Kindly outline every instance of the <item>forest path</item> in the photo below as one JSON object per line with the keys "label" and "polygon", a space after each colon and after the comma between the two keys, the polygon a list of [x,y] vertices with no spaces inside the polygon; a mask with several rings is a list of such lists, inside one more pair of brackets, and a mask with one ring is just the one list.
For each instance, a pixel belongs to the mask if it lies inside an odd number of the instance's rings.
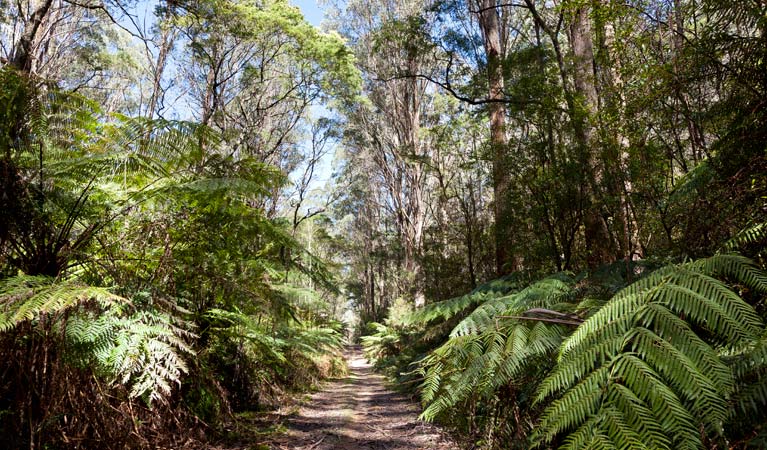
{"label": "forest path", "polygon": [[346,378],[328,382],[321,391],[314,394],[298,413],[286,420],[287,434],[274,441],[271,448],[275,450],[349,450],[353,449],[368,450],[426,450],[459,449],[450,439],[435,426],[418,420],[420,408],[404,396],[396,393],[386,387],[385,378],[374,372],[370,364],[363,357],[358,347],[351,347],[345,352],[351,373]]}

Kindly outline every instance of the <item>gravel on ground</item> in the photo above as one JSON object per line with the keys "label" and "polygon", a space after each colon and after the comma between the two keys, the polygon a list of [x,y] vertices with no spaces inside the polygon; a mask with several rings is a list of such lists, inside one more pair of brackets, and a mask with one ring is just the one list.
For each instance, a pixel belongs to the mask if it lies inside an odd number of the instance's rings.
{"label": "gravel on ground", "polygon": [[433,450],[446,450],[459,448],[447,435],[436,426],[419,420],[420,407],[405,396],[397,393],[388,388],[384,377],[374,372],[371,366],[363,357],[358,347],[350,347],[346,354],[350,371],[348,377],[327,383],[322,390],[311,396],[310,400],[284,423],[288,430],[284,435],[274,438],[270,445],[273,450]]}

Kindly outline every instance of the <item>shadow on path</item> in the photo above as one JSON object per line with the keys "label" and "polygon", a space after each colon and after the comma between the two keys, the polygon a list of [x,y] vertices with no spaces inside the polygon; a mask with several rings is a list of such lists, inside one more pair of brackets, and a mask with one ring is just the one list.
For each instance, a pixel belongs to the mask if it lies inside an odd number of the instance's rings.
{"label": "shadow on path", "polygon": [[384,377],[374,372],[362,356],[358,347],[350,347],[346,355],[350,370],[348,378],[330,382],[319,392],[313,395],[308,403],[294,416],[287,420],[288,433],[274,441],[271,448],[275,450],[349,450],[353,449],[368,450],[426,450],[459,449],[436,426],[419,421],[420,408],[405,397],[386,388]]}

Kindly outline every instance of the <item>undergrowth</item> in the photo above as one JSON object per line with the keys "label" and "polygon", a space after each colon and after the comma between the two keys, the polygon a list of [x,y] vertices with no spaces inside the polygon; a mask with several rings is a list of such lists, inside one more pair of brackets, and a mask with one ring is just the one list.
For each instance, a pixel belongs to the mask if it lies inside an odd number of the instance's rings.
{"label": "undergrowth", "polygon": [[382,324],[371,324],[370,334],[362,338],[366,354],[389,373],[408,381],[411,391],[419,393],[425,409],[421,417],[451,426],[471,444],[484,448],[606,448],[691,449],[758,446],[764,439],[767,406],[764,303],[767,292],[767,276],[753,260],[725,251],[762,238],[758,227],[739,234],[716,255],[687,262],[658,264],[620,262],[586,274],[559,273],[541,278],[495,280],[466,295],[431,304],[419,310],[393,314]]}

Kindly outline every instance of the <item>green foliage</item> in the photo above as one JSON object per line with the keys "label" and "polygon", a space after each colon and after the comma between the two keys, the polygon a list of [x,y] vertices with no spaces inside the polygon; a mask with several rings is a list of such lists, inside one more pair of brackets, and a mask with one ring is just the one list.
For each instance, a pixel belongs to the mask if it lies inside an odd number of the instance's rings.
{"label": "green foliage", "polygon": [[[333,277],[321,258],[307,251],[284,221],[266,214],[265,205],[284,188],[288,176],[276,167],[232,149],[224,134],[205,126],[189,122],[102,115],[95,104],[79,96],[32,85],[25,78],[3,68],[1,96],[13,110],[0,118],[5,144],[1,158],[4,214],[0,224],[0,351],[4,356],[28,352],[27,361],[14,357],[22,371],[17,380],[3,380],[2,398],[12,400],[11,409],[26,410],[37,404],[51,405],[30,415],[0,420],[2,434],[25,436],[36,444],[79,436],[120,435],[121,430],[99,428],[134,421],[122,435],[145,434],[149,428],[163,429],[163,414],[180,426],[198,412],[215,425],[234,408],[255,409],[264,406],[263,396],[273,396],[272,403],[287,389],[301,389],[344,370],[340,353],[342,329],[332,316]],[[101,392],[86,405],[97,410],[87,423],[68,419],[83,403],[69,389]],[[44,378],[63,370],[70,384]],[[25,376],[45,385],[17,383]]]}
{"label": "green foliage", "polygon": [[143,398],[149,404],[155,401],[164,401],[172,394],[172,384],[181,385],[182,376],[190,372],[185,359],[195,355],[189,343],[195,336],[184,328],[175,324],[171,316],[154,311],[145,311],[122,317],[107,313],[95,316],[88,314],[76,315],[66,323],[66,337],[80,361],[88,367],[94,367],[116,382],[130,387],[130,396]]}
{"label": "green foliage", "polygon": [[209,331],[216,337],[211,351],[216,353],[214,360],[222,373],[231,373],[233,379],[222,381],[232,395],[228,400],[236,410],[251,409],[262,401],[259,396],[265,395],[270,396],[275,395],[275,384],[294,389],[302,389],[312,385],[322,378],[339,374],[335,359],[339,358],[342,345],[342,335],[338,327],[331,324],[306,326],[293,321],[277,324],[262,316],[257,318],[239,311],[212,309],[205,314],[213,326]]}
{"label": "green foliage", "polygon": [[764,278],[749,261],[737,256],[721,255],[685,264],[668,266],[625,288],[589,318],[563,343],[554,369],[543,381],[537,395],[538,403],[551,399],[543,414],[535,439],[546,444],[559,435],[566,436],[564,448],[578,448],[601,443],[619,448],[637,446],[652,448],[704,448],[703,436],[715,440],[723,438],[723,427],[730,415],[728,402],[735,390],[736,380],[722,358],[722,351],[743,351],[759,341],[764,329],[762,319],[728,285],[713,276],[726,277],[762,291],[767,287]]}
{"label": "green foliage", "polygon": [[[468,423],[499,436],[530,436],[528,444],[579,448],[602,446],[609,448],[703,448],[731,437],[756,444],[759,438],[748,434],[749,425],[758,429],[767,397],[765,386],[764,321],[739,294],[745,292],[763,296],[767,287],[767,277],[752,261],[739,255],[719,254],[711,257],[650,270],[651,264],[642,265],[644,276],[630,284],[625,281],[625,264],[604,267],[585,278],[562,273],[525,285],[517,282],[489,295],[486,289],[425,307],[405,317],[405,324],[436,327],[452,321],[455,326],[445,342],[423,355],[409,358],[404,363],[417,361],[417,373],[422,376],[419,388],[425,409],[421,417],[463,427]],[[412,338],[391,324],[370,324],[376,332],[363,338],[368,354],[380,362],[402,353]],[[466,420],[454,416],[457,409],[467,412]],[[501,445],[502,441],[484,440],[486,445]],[[499,422],[505,424],[503,429],[494,429]]]}
{"label": "green foliage", "polygon": [[568,300],[573,298],[573,280],[568,274],[559,274],[531,284],[516,292],[498,296],[485,302],[477,307],[452,330],[449,340],[420,361],[421,372],[425,376],[421,387],[422,399],[428,406],[421,416],[428,420],[432,420],[459,404],[474,398],[485,401],[493,398],[501,387],[518,383],[521,375],[530,370],[530,365],[538,366],[558,348],[568,330],[565,326],[538,321],[533,315],[525,317],[527,313],[536,311],[571,310]]}
{"label": "green foliage", "polygon": [[559,274],[532,284],[519,292],[508,295],[495,296],[477,307],[452,330],[451,337],[473,334],[478,334],[496,323],[496,316],[520,313],[532,308],[544,308],[548,305],[555,305],[563,302],[570,293],[570,285],[573,281],[568,274]]}
{"label": "green foliage", "polygon": [[735,381],[735,389],[730,402],[734,405],[733,416],[739,418],[753,414],[761,415],[767,403],[767,335],[763,335],[760,339],[747,347],[735,352],[724,354],[723,359],[732,371]]}
{"label": "green foliage", "polygon": [[13,145],[18,133],[14,129],[20,121],[20,118],[26,116],[26,111],[29,105],[29,87],[25,79],[9,67],[3,67],[0,71],[0,84],[4,87],[0,92],[0,103],[4,106],[0,112],[0,152],[6,155],[10,154],[10,150]]}
{"label": "green foliage", "polygon": [[19,275],[8,279],[0,280],[0,332],[10,331],[21,323],[27,321],[38,321],[47,316],[57,316],[69,309],[88,303],[94,303],[102,308],[119,310],[127,301],[105,289],[88,286],[73,280],[59,281],[43,276],[35,276]]}
{"label": "green foliage", "polygon": [[[285,389],[301,389],[341,370],[341,308],[354,303],[368,326],[362,341],[367,356],[422,394],[425,418],[455,425],[478,445],[497,447],[713,448],[767,446],[767,364],[765,245],[767,185],[767,18],[764,2],[606,2],[577,0],[475,9],[480,2],[343,2],[335,24],[346,36],[312,27],[288,0],[208,0],[160,4],[150,51],[136,50],[112,19],[114,6],[127,18],[131,2],[94,9],[80,3],[0,2],[0,39],[4,58],[0,72],[0,356],[0,447],[180,447],[144,441],[146,435],[198,423],[195,413],[215,428],[230,412],[278,404]],[[308,199],[327,146],[339,148],[343,186],[320,206]],[[313,106],[331,96],[342,118],[314,129]],[[30,32],[33,44],[28,73],[11,69]],[[525,271],[492,281],[496,250],[500,265]],[[203,123],[152,118],[198,113]],[[288,187],[306,164],[298,193]],[[411,298],[426,298],[427,307],[413,310]]]}
{"label": "green foliage", "polygon": [[[361,83],[359,72],[355,65],[355,56],[336,32],[323,32],[306,21],[297,7],[284,0],[269,0],[264,2],[247,1],[243,2],[217,1],[204,4],[192,8],[192,15],[175,19],[178,24],[184,26],[194,26],[199,18],[204,18],[210,26],[200,29],[192,28],[196,34],[193,49],[205,58],[205,45],[217,45],[225,34],[241,39],[246,39],[264,46],[270,45],[263,41],[264,36],[279,35],[281,39],[280,48],[276,54],[284,54],[289,56],[290,69],[306,66],[306,72],[314,72],[311,78],[318,77],[316,81],[326,93],[351,99],[359,90]],[[257,73],[259,69],[249,66],[243,73],[248,80],[250,68]],[[212,25],[218,27],[218,32],[211,32]]]}
{"label": "green foliage", "polygon": [[722,250],[726,252],[730,251],[734,251],[746,245],[757,243],[763,240],[767,237],[767,222],[763,222],[743,229],[730,239],[725,242],[722,246]]}
{"label": "green foliage", "polygon": [[492,299],[502,297],[514,290],[519,286],[519,282],[513,278],[508,279],[500,278],[483,284],[479,286],[466,295],[455,297],[444,301],[431,303],[407,316],[404,321],[411,324],[422,323],[428,323],[434,321],[443,321],[448,320],[458,315],[479,304],[485,303]]}
{"label": "green foliage", "polygon": [[0,281],[0,332],[8,333],[23,323],[30,322],[40,327],[52,322],[63,331],[65,356],[84,368],[91,368],[120,384],[130,387],[130,396],[144,398],[148,404],[167,399],[172,393],[172,384],[180,384],[182,374],[189,372],[184,358],[194,354],[189,344],[194,335],[175,323],[171,316],[155,311],[142,311],[130,313],[131,303],[106,289],[87,286],[72,280],[58,281],[46,277],[21,275]]}
{"label": "green foliage", "polygon": [[401,334],[395,328],[376,322],[371,322],[367,324],[370,334],[365,335],[360,338],[364,351],[365,357],[371,361],[379,361],[396,355],[401,349],[402,343]]}

